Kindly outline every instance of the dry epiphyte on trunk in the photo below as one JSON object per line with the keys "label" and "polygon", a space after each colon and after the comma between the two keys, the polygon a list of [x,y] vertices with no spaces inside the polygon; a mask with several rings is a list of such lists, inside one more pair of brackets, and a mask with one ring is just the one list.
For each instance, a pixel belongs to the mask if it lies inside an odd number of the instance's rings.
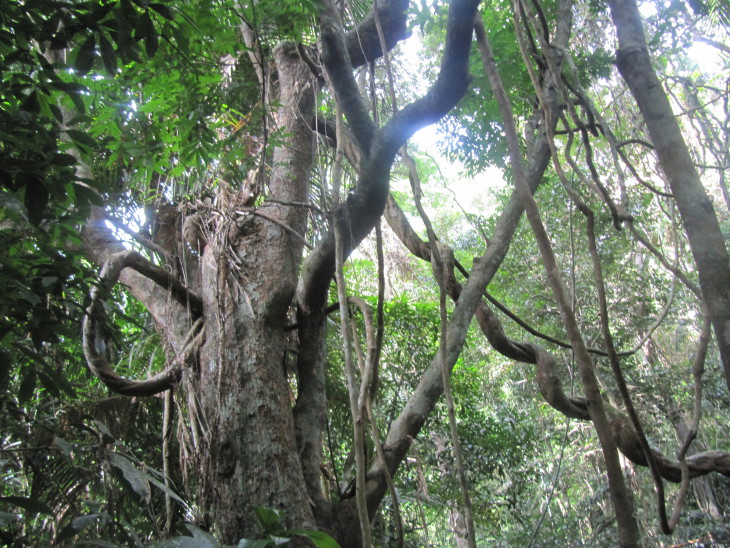
{"label": "dry epiphyte on trunk", "polygon": [[176,244],[179,238],[179,210],[176,204],[162,203],[153,213],[153,218],[151,222],[152,230],[152,237],[153,241],[168,252],[173,253],[176,251]]}
{"label": "dry epiphyte on trunk", "polygon": [[200,214],[195,213],[186,217],[183,223],[182,235],[184,240],[193,251],[201,255],[207,243],[207,239],[202,227],[203,220]]}

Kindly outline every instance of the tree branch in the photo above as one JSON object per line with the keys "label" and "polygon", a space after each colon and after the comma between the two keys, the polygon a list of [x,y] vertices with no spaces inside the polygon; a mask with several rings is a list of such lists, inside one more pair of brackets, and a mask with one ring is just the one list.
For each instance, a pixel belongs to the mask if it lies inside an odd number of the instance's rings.
{"label": "tree branch", "polygon": [[463,0],[458,2],[452,2],[448,14],[446,39],[438,77],[425,96],[406,106],[394,115],[382,131],[382,141],[378,144],[386,151],[395,153],[406,140],[418,130],[439,120],[461,99],[470,81],[469,68],[469,55],[473,32],[473,18],[480,0]]}
{"label": "tree branch", "polygon": [[[357,68],[382,56],[383,52],[376,22],[375,9],[355,28],[346,36],[346,45],[353,68]],[[378,0],[377,11],[387,50],[391,49],[401,40],[407,37],[407,16],[408,0]]]}
{"label": "tree branch", "polygon": [[149,396],[172,388],[180,379],[183,367],[195,359],[203,337],[203,321],[200,317],[195,323],[189,333],[182,353],[169,367],[160,373],[143,381],[134,381],[119,376],[113,369],[104,355],[108,346],[101,323],[104,316],[104,302],[119,279],[122,270],[128,266],[138,271],[155,273],[158,268],[149,263],[134,251],[125,251],[111,256],[106,262],[100,274],[100,283],[91,291],[91,304],[88,309],[82,325],[83,349],[91,372],[114,392],[130,396]]}
{"label": "tree branch", "polygon": [[616,63],[640,110],[655,150],[660,165],[667,179],[678,208],[699,276],[699,284],[707,304],[723,366],[728,389],[730,389],[730,256],[712,202],[702,183],[665,91],[654,69],[646,41],[641,17],[635,0],[609,0],[609,5],[618,40],[618,46]]}
{"label": "tree branch", "polygon": [[322,0],[319,14],[321,37],[321,56],[327,72],[328,80],[334,91],[336,99],[349,123],[351,129],[361,148],[365,151],[369,150],[376,128],[369,114],[368,109],[361,95],[353,74],[353,66],[350,60],[342,23],[338,10],[333,0]]}
{"label": "tree branch", "polygon": [[[453,107],[466,89],[469,49],[471,41],[471,27],[478,0],[455,0],[450,7],[445,51],[439,77],[425,97],[397,113],[386,126],[377,132],[370,148],[361,148],[360,175],[356,186],[343,205],[334,215],[333,222],[341,224],[344,256],[348,256],[352,251],[373,228],[383,212],[388,195],[390,171],[398,150],[405,140],[420,127],[437,120]],[[330,230],[304,263],[297,292],[299,305],[305,309],[324,306],[327,289],[335,268],[334,231]],[[357,88],[351,89],[354,82],[349,64],[346,70],[334,66],[332,70],[345,70],[344,77],[353,81],[340,89],[339,93],[357,93],[357,99],[353,96],[348,99],[355,110],[352,114],[345,110],[345,104],[341,103],[348,117],[353,114],[357,118],[366,115],[359,112],[362,102]],[[339,59],[343,59],[341,43],[338,46],[336,29],[329,29],[332,48],[340,48]],[[325,13],[325,27],[333,25],[333,14]],[[368,138],[366,129],[359,139]],[[350,127],[356,133],[364,130]],[[368,115],[368,121],[366,125],[373,124]],[[346,99],[338,94],[338,100]]]}
{"label": "tree branch", "polygon": [[[484,256],[475,262],[472,274],[458,298],[447,332],[447,358],[450,368],[454,364],[461,350],[474,309],[478,309],[481,295],[497,271],[508,251],[523,210],[514,191],[490,238],[490,244]],[[402,412],[392,424],[386,442],[386,457],[389,470],[394,473],[405,456],[411,441],[419,432],[442,392],[440,351],[421,379]],[[545,132],[545,120],[542,112],[535,112],[536,119],[528,126],[534,128],[535,133],[528,136],[528,180],[533,193],[538,186],[550,159],[550,151]],[[544,81],[542,93],[549,108],[547,120],[553,130],[559,109],[557,90],[551,78],[548,74]],[[378,502],[386,490],[380,465],[375,464],[369,473],[368,490],[369,507]],[[556,43],[564,45],[569,40],[571,22],[569,2],[563,2],[561,6],[564,13],[559,19],[559,24],[556,30]],[[387,210],[386,218],[393,229],[400,222]]]}

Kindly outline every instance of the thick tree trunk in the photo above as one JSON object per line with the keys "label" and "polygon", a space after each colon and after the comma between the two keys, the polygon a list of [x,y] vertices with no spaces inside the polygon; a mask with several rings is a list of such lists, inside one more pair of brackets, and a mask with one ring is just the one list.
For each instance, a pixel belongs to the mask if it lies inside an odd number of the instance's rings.
{"label": "thick tree trunk", "polygon": [[[237,223],[223,216],[217,221],[216,235],[205,249],[201,270],[207,339],[200,355],[199,377],[193,383],[200,406],[202,424],[206,434],[200,453],[201,490],[200,507],[215,527],[221,542],[234,543],[243,537],[254,538],[260,533],[254,515],[255,506],[263,506],[284,511],[284,524],[295,528],[316,528],[307,488],[312,486],[303,473],[292,410],[294,397],[285,369],[288,311],[294,296],[303,245],[302,235],[306,227],[306,210],[282,203],[304,203],[313,154],[313,136],[305,120],[313,105],[314,94],[308,70],[293,44],[281,44],[275,51],[279,81],[281,107],[276,114],[277,124],[288,129],[287,143],[275,150],[268,187],[271,205],[262,206],[260,215],[249,215]],[[233,198],[228,210],[234,217],[237,207]]]}
{"label": "thick tree trunk", "polygon": [[[252,261],[252,266],[260,271],[260,282],[236,291],[232,283],[218,284],[225,279],[220,270],[226,266],[211,253],[206,253],[203,268],[204,283],[203,297],[208,315],[207,340],[201,352],[198,398],[200,402],[202,421],[207,433],[200,460],[202,483],[200,505],[214,523],[220,540],[227,543],[235,543],[242,537],[255,538],[260,532],[254,518],[254,507],[262,506],[286,511],[285,522],[298,527],[314,525],[295,441],[291,394],[283,366],[286,348],[283,326],[286,315],[286,306],[270,297],[278,292],[279,277],[259,260]],[[267,227],[263,220],[257,223],[256,230],[273,233],[282,229]]]}
{"label": "thick tree trunk", "polygon": [[[321,493],[321,441],[326,418],[326,399],[324,391],[325,307],[335,263],[333,228],[320,239],[305,261],[301,261],[307,217],[308,181],[315,152],[313,134],[306,120],[314,119],[314,83],[307,66],[306,51],[286,42],[274,48],[279,105],[273,126],[286,132],[269,165],[266,200],[255,208],[246,207],[244,193],[226,192],[206,219],[202,212],[197,226],[205,228],[205,240],[196,240],[195,248],[203,251],[199,268],[186,273],[188,286],[198,288],[196,314],[203,316],[205,337],[196,366],[183,369],[183,380],[196,453],[200,519],[224,544],[261,535],[254,511],[258,505],[285,511],[283,522],[286,527],[323,529],[333,533],[344,547],[360,545],[358,518],[351,498],[331,505]],[[381,129],[374,124],[354,80],[352,68],[380,54],[373,16],[367,18],[347,38],[333,2],[322,1],[320,53],[339,103],[343,106],[359,157],[358,178],[346,201],[331,215],[331,226],[338,224],[344,236],[345,254],[349,254],[374,227],[385,207],[391,168],[400,146],[418,129],[439,119],[455,105],[467,88],[472,21],[479,0],[456,0],[450,5],[444,54],[438,78],[426,95],[403,108]],[[190,333],[191,311],[167,298],[166,285],[162,291],[136,293],[158,322],[178,318],[166,338],[183,343]],[[405,0],[386,0],[378,5],[387,48],[405,35]],[[296,307],[299,338],[296,399],[285,370],[288,312]],[[379,500],[371,499],[370,514],[376,512]],[[175,239],[179,253],[191,253]],[[461,319],[467,326],[471,313]]]}

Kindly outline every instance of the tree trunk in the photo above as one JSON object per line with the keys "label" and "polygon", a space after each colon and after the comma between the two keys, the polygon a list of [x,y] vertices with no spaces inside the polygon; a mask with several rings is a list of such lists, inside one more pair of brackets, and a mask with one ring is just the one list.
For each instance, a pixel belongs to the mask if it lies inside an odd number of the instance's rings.
{"label": "tree trunk", "polygon": [[[353,498],[329,503],[321,489],[321,445],[326,416],[325,375],[325,310],[335,263],[333,225],[339,225],[347,256],[375,226],[386,205],[391,168],[400,147],[416,130],[445,116],[467,89],[472,26],[478,0],[456,0],[450,5],[443,59],[438,78],[423,97],[404,107],[380,128],[373,121],[353,78],[353,69],[381,54],[374,17],[368,17],[347,37],[333,1],[321,1],[319,52],[338,102],[342,106],[358,153],[357,180],[344,202],[330,214],[330,229],[302,261],[306,220],[310,172],[315,154],[314,134],[309,124],[314,117],[315,81],[309,70],[320,71],[307,57],[306,50],[288,42],[274,48],[279,106],[271,126],[285,131],[268,164],[265,200],[255,208],[250,207],[248,191],[225,188],[214,208],[201,205],[196,222],[202,237],[190,242],[194,255],[171,229],[173,251],[162,254],[171,266],[181,256],[201,255],[198,267],[187,270],[184,284],[195,292],[176,291],[177,302],[169,298],[170,273],[158,266],[156,282],[131,272],[129,286],[162,328],[171,363],[185,350],[192,323],[205,325],[196,337],[197,362],[177,366],[182,375],[196,456],[199,519],[222,543],[235,543],[242,538],[257,538],[261,533],[253,512],[258,505],[284,511],[283,524],[287,528],[327,530],[345,547],[360,545],[359,524]],[[406,34],[406,0],[384,0],[378,10],[387,48]],[[295,321],[288,313],[295,310],[298,331],[296,395],[286,373],[287,325]],[[385,489],[382,474],[366,478],[382,485],[368,490],[370,515],[376,512]],[[460,315],[459,329],[462,340],[481,291],[473,288],[471,310]],[[403,439],[388,464],[394,466],[405,456]],[[141,257],[142,266],[151,271],[152,263]],[[136,389],[135,382],[122,379],[126,386]],[[174,387],[176,376],[162,390]],[[106,254],[98,253],[102,264]]]}
{"label": "tree trunk", "polygon": [[[168,261],[164,270],[138,254],[143,270],[126,269],[119,278],[150,311],[164,339],[168,361],[177,365],[164,389],[176,386],[181,376],[191,423],[200,521],[224,544],[262,535],[254,513],[258,505],[282,511],[284,527],[326,530],[347,548],[362,544],[354,498],[329,502],[322,488],[322,440],[328,411],[325,390],[326,312],[332,276],[335,270],[335,225],[344,238],[345,256],[375,227],[388,199],[390,173],[396,154],[414,131],[443,117],[460,100],[469,82],[471,34],[479,0],[454,0],[450,3],[441,69],[429,92],[393,115],[383,126],[374,121],[354,77],[354,69],[382,54],[381,38],[388,48],[405,35],[407,0],[378,1],[379,24],[370,16],[347,35],[335,0],[319,0],[320,41],[313,47],[282,43],[272,52],[256,49],[256,36],[247,36],[262,88],[262,106],[276,100],[278,111],[265,114],[278,131],[276,148],[256,176],[266,177],[264,197],[252,208],[246,191],[226,189],[213,208],[202,203],[194,226],[206,234],[188,249],[174,229],[169,232],[174,251],[153,249]],[[528,140],[526,174],[516,174],[520,185],[499,220],[484,257],[474,260],[472,274],[461,289],[454,277],[444,278],[444,288],[456,302],[442,349],[425,372],[401,414],[391,424],[385,446],[385,461],[374,460],[365,482],[369,516],[374,516],[386,491],[385,468],[394,474],[443,391],[442,362],[451,370],[460,356],[475,309],[484,332],[500,353],[538,365],[538,381],[548,402],[567,416],[594,421],[606,455],[623,546],[638,543],[630,493],[625,493],[615,445],[642,465],[647,463],[627,419],[601,399],[589,356],[573,316],[547,236],[540,230],[542,247],[585,382],[587,398],[568,397],[561,390],[552,358],[536,345],[511,342],[481,297],[505,257],[525,204],[535,225],[542,224],[532,196],[549,162],[550,150],[547,134],[554,131],[561,103],[556,83],[546,69],[542,93],[549,116],[535,115]],[[679,169],[668,176],[683,215],[722,351],[725,334],[730,350],[728,259],[716,225],[697,222],[709,204],[696,177]],[[329,225],[305,260],[302,256],[306,226],[310,171],[316,151],[312,127],[342,142],[357,176],[345,200],[333,211],[325,212]],[[326,79],[347,122],[347,131],[327,131],[327,121],[315,120],[316,85]],[[393,203],[387,218],[414,254],[430,261],[432,249],[417,237]],[[635,51],[622,45],[620,65],[642,105],[647,101],[639,76],[654,75],[643,65],[632,62]],[[557,51],[568,46],[572,3],[564,1],[561,5],[554,42]],[[693,476],[727,468],[719,451],[688,462]],[[644,112],[663,166],[674,142],[655,135],[653,111]],[[112,251],[106,241],[88,243],[101,265]],[[679,465],[661,456],[664,476],[679,481]],[[453,511],[451,524],[458,546],[464,541],[461,515]],[[177,358],[190,355],[188,344],[193,323],[197,326],[196,361]],[[288,376],[288,352],[297,352],[297,388]],[[512,128],[513,166],[523,166],[516,131]],[[172,207],[175,224],[185,207]],[[178,261],[188,267],[181,278]],[[627,0],[613,0],[613,6],[624,6]],[[109,232],[97,226],[94,235]],[[269,79],[275,65],[278,77]]]}
{"label": "tree trunk", "polygon": [[[248,215],[238,223],[224,216],[217,220],[216,235],[205,249],[200,273],[206,324],[206,342],[201,350],[199,376],[193,384],[200,407],[202,424],[207,435],[200,451],[201,492],[200,505],[206,521],[214,522],[221,542],[234,543],[241,538],[255,538],[260,532],[254,518],[254,507],[261,506],[285,511],[283,523],[291,527],[316,528],[307,488],[300,460],[292,408],[294,397],[285,368],[287,337],[284,329],[288,322],[288,311],[295,292],[304,239],[295,234],[303,234],[306,227],[306,210],[279,203],[305,202],[314,141],[305,117],[312,110],[314,94],[308,69],[292,44],[282,44],[275,50],[280,92],[276,123],[288,130],[287,143],[275,150],[268,188],[274,205],[263,208],[260,215]],[[234,216],[238,207],[233,196],[227,210]]]}
{"label": "tree trunk", "polygon": [[730,260],[712,203],[703,186],[661,83],[653,69],[644,35],[641,19],[635,0],[611,0],[609,3],[618,38],[617,64],[620,72],[630,89],[638,105],[652,141],[660,164],[674,196],[689,242],[690,248],[696,264],[702,293],[706,301],[723,364],[727,385],[730,390]]}
{"label": "tree trunk", "polygon": [[[286,511],[285,522],[300,527],[314,525],[295,442],[291,394],[283,365],[286,348],[283,328],[287,308],[269,298],[272,286],[280,280],[271,270],[260,268],[262,282],[238,291],[229,283],[219,289],[217,282],[223,265],[209,252],[204,259],[204,302],[211,312],[206,343],[201,352],[199,391],[201,414],[207,433],[200,460],[202,479],[200,506],[214,522],[221,542],[234,543],[243,537],[255,538],[259,532],[254,519],[254,507],[262,506]],[[276,232],[259,221],[259,231]]]}

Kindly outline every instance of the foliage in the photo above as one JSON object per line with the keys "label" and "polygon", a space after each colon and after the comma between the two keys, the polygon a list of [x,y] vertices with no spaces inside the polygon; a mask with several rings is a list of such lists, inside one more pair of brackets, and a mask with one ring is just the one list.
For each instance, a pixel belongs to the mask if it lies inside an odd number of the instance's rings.
{"label": "foliage", "polygon": [[[191,456],[194,398],[186,398],[188,371],[173,404],[178,420],[161,449],[162,399],[132,400],[110,395],[85,367],[79,334],[90,292],[100,283],[80,231],[99,205],[116,224],[116,235],[131,233],[154,243],[160,208],[173,205],[178,219],[205,211],[233,224],[240,211],[262,213],[266,188],[250,203],[222,212],[222,196],[274,171],[273,150],[288,148],[289,128],[281,125],[272,52],[281,40],[295,40],[303,57],[315,49],[318,4],[311,2],[262,2],[107,0],[6,0],[0,4],[0,461],[0,538],[6,545],[88,545],[221,546],[195,503],[202,482]],[[641,115],[613,73],[612,28],[603,2],[580,2],[574,7],[576,30],[563,67],[563,79],[591,100],[574,104],[578,118],[568,120],[570,104],[554,141],[553,165],[543,176],[537,200],[582,332],[592,348],[603,349],[595,278],[586,235],[586,219],[570,200],[569,191],[593,211],[613,337],[630,392],[653,445],[672,456],[685,437],[696,392],[691,374],[703,310],[692,292],[624,223],[619,231],[606,195],[625,209],[648,242],[695,285],[699,278],[661,171],[646,145]],[[534,365],[511,361],[493,350],[474,321],[452,375],[458,425],[475,512],[478,545],[617,545],[614,516],[593,428],[552,411],[537,388]],[[512,183],[504,123],[476,50],[468,63],[473,78],[465,97],[439,123],[441,157],[429,150],[414,153],[433,230],[468,270],[485,250],[509,199]],[[711,75],[684,53],[697,29],[682,5],[661,3],[646,20],[651,49],[727,236],[730,219],[727,189],[728,111],[727,70]],[[408,254],[391,231],[385,230],[386,274],[384,333],[374,405],[374,423],[383,436],[408,402],[440,347],[438,288],[431,265]],[[438,402],[399,468],[394,481],[408,545],[450,545],[462,510],[444,405]],[[565,347],[565,331],[532,231],[522,222],[488,290],[509,338],[545,345],[556,358],[560,378],[570,395],[582,395],[573,356]],[[353,497],[355,481],[353,439],[341,334],[330,317],[326,353],[326,434],[323,443],[323,494],[333,505]],[[105,332],[117,373],[133,379],[164,368],[171,353],[160,325],[131,293],[119,288],[104,304],[111,317]],[[504,85],[509,91],[524,155],[532,117],[541,108],[516,38],[512,4],[496,0],[480,7]],[[391,90],[401,105],[420,96],[419,79],[435,79],[447,25],[447,2],[411,2],[409,25],[423,42],[418,75],[397,74],[394,91],[382,63],[373,68],[378,117],[395,116]],[[726,534],[730,487],[726,478],[696,481],[673,542]],[[716,347],[710,346],[704,375],[698,448],[726,449],[730,404]],[[311,221],[304,239],[314,247],[326,239],[332,214],[333,154],[322,137],[308,190]],[[283,511],[259,506],[255,515],[264,536],[238,542],[239,547],[275,546],[303,536],[322,548],[338,546],[330,534],[287,527]],[[346,263],[348,291],[377,308],[377,254],[371,238]],[[486,177],[501,169],[504,187],[479,197],[491,208],[477,213],[470,194],[455,206],[451,195],[466,188],[465,175]],[[646,474],[627,462],[625,466],[642,523],[653,523],[655,500]],[[405,166],[395,166],[391,192],[413,225],[421,228]],[[724,2],[689,3],[714,38],[728,25]],[[396,510],[386,497],[374,520],[375,536],[384,547],[397,541]],[[186,248],[164,267],[184,282],[203,252]],[[621,399],[605,356],[594,353],[605,401]],[[589,101],[606,126],[571,138],[564,129],[589,113]],[[317,115],[333,118],[336,108],[324,80],[317,81]],[[343,15],[344,27],[353,29],[370,11],[369,3],[354,2]],[[215,257],[233,269],[254,252],[242,246],[237,255]],[[556,1],[538,4],[551,27],[557,15]],[[244,23],[255,31],[256,43],[244,47],[240,29]],[[356,189],[358,171],[345,168],[345,192]],[[353,311],[361,347],[365,348],[364,317]],[[528,63],[539,72],[544,59],[535,45]],[[650,526],[644,536],[648,546],[664,543]],[[292,402],[297,399],[299,379],[288,370]],[[159,246],[143,252],[151,261],[164,258]],[[258,235],[243,221],[238,227],[246,239]],[[366,456],[371,464],[378,456],[369,438]],[[359,83],[365,91],[368,71],[360,68]],[[570,170],[567,185],[554,163]],[[456,165],[444,177],[439,164]],[[233,231],[212,235],[224,242]],[[165,476],[165,458],[174,466]],[[409,60],[395,66],[405,73]]]}

